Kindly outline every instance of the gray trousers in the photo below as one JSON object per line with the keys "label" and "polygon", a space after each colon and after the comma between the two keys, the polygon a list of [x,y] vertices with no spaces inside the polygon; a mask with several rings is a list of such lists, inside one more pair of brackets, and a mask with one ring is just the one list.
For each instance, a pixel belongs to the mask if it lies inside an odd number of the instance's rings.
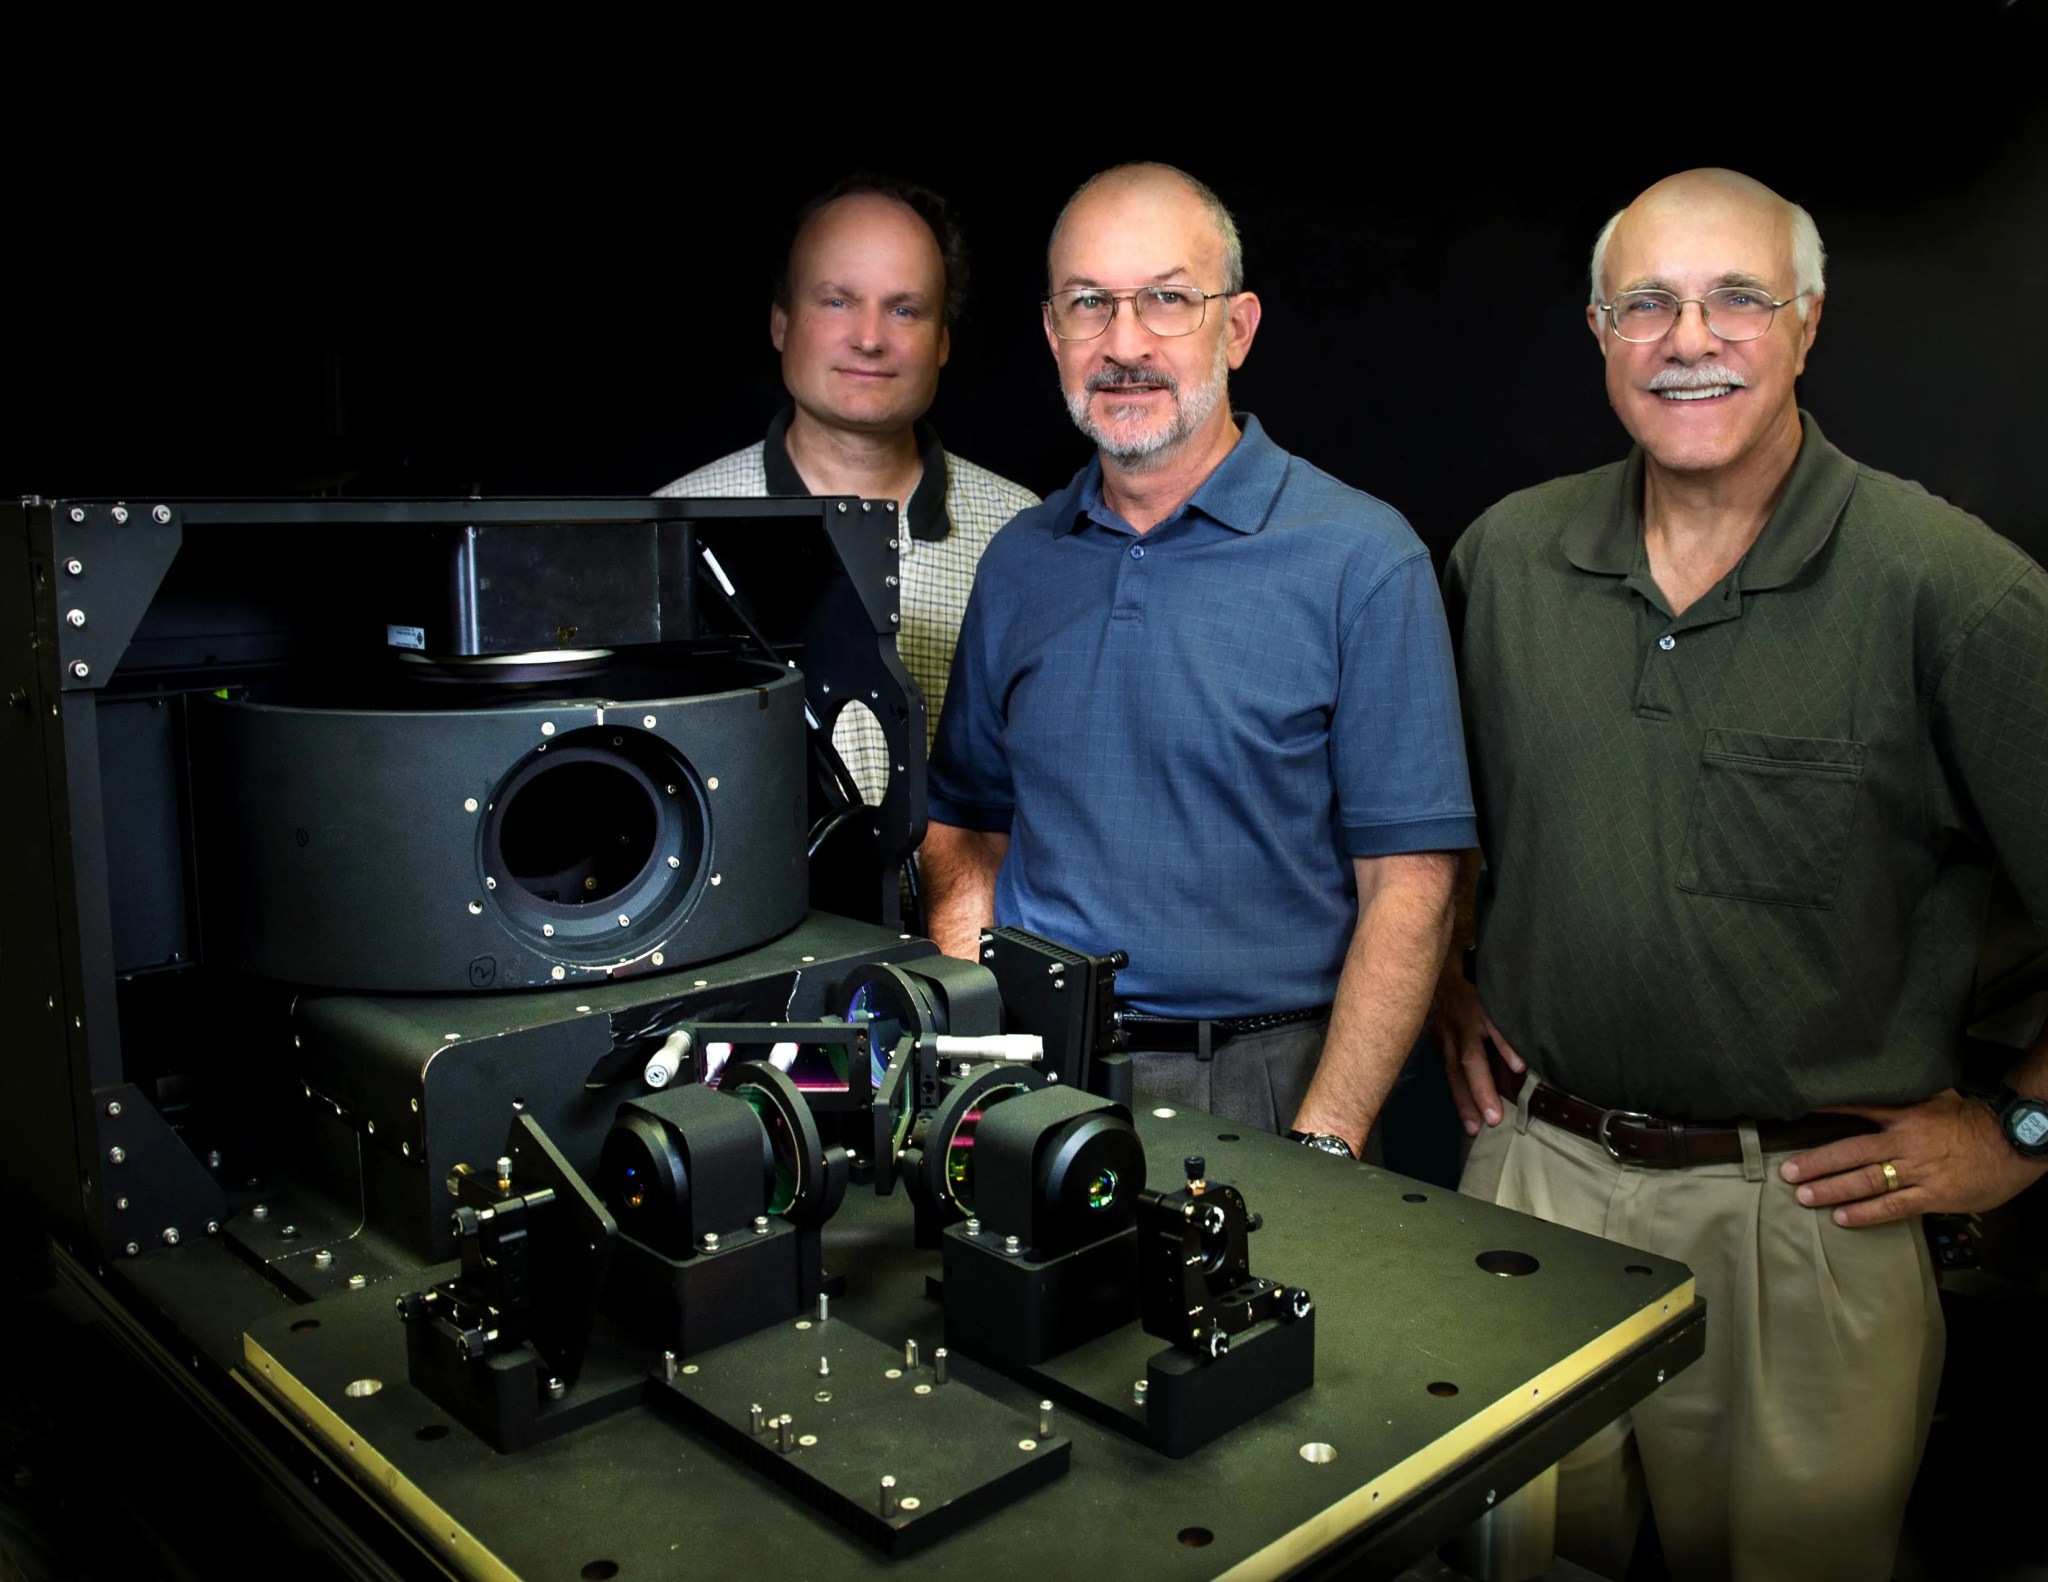
{"label": "gray trousers", "polygon": [[[1140,1111],[1157,1106],[1194,1108],[1266,1132],[1285,1133],[1306,1096],[1322,1051],[1328,1024],[1326,1018],[1230,1039],[1205,1059],[1193,1052],[1135,1052],[1130,1056]],[[1367,1161],[1383,1162],[1378,1127],[1367,1141]]]}

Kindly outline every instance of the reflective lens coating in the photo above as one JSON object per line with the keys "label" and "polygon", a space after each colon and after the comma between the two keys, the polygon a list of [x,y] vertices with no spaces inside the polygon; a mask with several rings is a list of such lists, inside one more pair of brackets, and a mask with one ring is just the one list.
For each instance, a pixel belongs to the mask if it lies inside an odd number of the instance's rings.
{"label": "reflective lens coating", "polygon": [[1115,1204],[1118,1186],[1118,1176],[1113,1169],[1104,1168],[1088,1184],[1086,1199],[1088,1207],[1093,1210],[1106,1210]]}
{"label": "reflective lens coating", "polygon": [[1767,331],[1780,304],[1760,288],[1730,286],[1716,289],[1700,299],[1681,299],[1663,290],[1643,290],[1619,294],[1607,307],[1615,335],[1628,342],[1643,343],[1662,339],[1677,321],[1685,302],[1699,302],[1708,329],[1723,341],[1738,342],[1759,338]]}

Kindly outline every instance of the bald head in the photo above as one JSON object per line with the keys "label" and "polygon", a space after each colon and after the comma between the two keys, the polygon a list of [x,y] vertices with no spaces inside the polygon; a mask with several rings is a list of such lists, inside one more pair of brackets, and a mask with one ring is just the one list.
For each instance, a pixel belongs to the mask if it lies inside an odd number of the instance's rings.
{"label": "bald head", "polygon": [[1099,201],[1169,198],[1184,193],[1204,210],[1216,236],[1222,291],[1232,293],[1243,290],[1242,246],[1235,220],[1218,195],[1204,183],[1171,165],[1140,162],[1113,167],[1089,179],[1069,198],[1054,225],[1048,249],[1049,290],[1061,289],[1054,272],[1054,260],[1070,217]]}
{"label": "bald head", "polygon": [[1607,256],[1616,238],[1632,229],[1678,220],[1702,228],[1747,226],[1761,219],[1779,230],[1783,249],[1790,262],[1799,319],[1808,317],[1810,302],[1824,294],[1825,253],[1812,215],[1752,178],[1727,169],[1706,168],[1684,171],[1655,183],[1606,223],[1594,244],[1591,262],[1591,302],[1596,306],[1607,301],[1617,283],[1605,279]]}

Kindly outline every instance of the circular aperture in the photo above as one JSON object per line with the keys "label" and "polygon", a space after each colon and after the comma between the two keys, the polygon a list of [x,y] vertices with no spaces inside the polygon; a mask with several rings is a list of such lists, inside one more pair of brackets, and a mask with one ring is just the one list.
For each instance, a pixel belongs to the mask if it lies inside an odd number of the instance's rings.
{"label": "circular aperture", "polygon": [[498,846],[508,877],[531,897],[560,906],[604,903],[626,890],[654,858],[660,817],[653,787],[621,761],[606,761],[593,755],[567,754],[541,765],[506,797],[498,825]]}
{"label": "circular aperture", "polygon": [[694,909],[708,877],[710,837],[708,800],[695,770],[662,739],[644,730],[595,726],[558,737],[529,753],[493,791],[481,834],[485,903],[548,959],[588,964],[628,960],[659,942]]}
{"label": "circular aperture", "polygon": [[1532,1274],[1540,1268],[1539,1261],[1531,1255],[1514,1250],[1492,1250],[1479,1254],[1475,1260],[1479,1268],[1489,1273],[1504,1277],[1519,1277]]}

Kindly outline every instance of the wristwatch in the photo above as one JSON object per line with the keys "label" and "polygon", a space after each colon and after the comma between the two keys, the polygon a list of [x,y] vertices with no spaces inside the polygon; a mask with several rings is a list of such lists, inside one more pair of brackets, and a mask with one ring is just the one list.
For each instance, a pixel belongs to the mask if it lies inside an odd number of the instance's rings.
{"label": "wristwatch", "polygon": [[2021,1156],[2031,1161],[2048,1160],[2048,1101],[2019,1094],[2005,1086],[1994,1102],[2001,1130],[2007,1142]]}
{"label": "wristwatch", "polygon": [[[1308,1133],[1290,1130],[1287,1137],[1306,1147],[1355,1161],[1357,1157],[1346,1140],[1339,1135],[1328,1133]],[[2048,1107],[2044,1107],[2044,1113],[2048,1113]]]}

